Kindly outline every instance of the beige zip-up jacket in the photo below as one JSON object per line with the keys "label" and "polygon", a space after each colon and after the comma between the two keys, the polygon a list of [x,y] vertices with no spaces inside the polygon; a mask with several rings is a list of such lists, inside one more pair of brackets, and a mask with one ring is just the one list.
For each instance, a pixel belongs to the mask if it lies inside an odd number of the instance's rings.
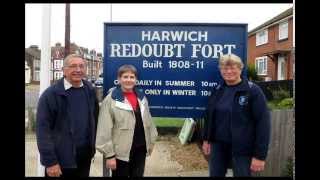
{"label": "beige zip-up jacket", "polygon": [[[136,119],[134,113],[133,109],[128,100],[123,96],[120,88],[112,88],[109,93],[104,99],[101,104],[100,109],[97,127],[96,145],[96,149],[100,152],[106,157],[110,157],[115,156],[115,158],[128,162],[134,133]],[[151,154],[154,144],[158,135],[157,130],[151,116],[149,109],[148,102],[145,95],[140,91],[136,91],[137,95],[138,102],[141,110],[141,115],[143,123],[144,128],[146,145],[147,151],[147,157]]]}

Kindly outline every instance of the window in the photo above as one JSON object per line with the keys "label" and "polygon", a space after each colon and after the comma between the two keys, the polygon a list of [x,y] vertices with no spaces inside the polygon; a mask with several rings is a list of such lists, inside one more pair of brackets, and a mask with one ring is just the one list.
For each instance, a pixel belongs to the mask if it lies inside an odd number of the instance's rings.
{"label": "window", "polygon": [[55,70],[58,69],[58,65],[59,61],[58,60],[54,60],[54,68]]}
{"label": "window", "polygon": [[59,76],[59,78],[62,78],[63,76],[63,71],[60,71]]}
{"label": "window", "polygon": [[256,58],[255,67],[256,70],[258,75],[267,75],[267,56],[261,56],[263,57],[258,57]]}
{"label": "window", "polygon": [[288,38],[288,21],[286,21],[279,24],[279,40],[286,39]]}
{"label": "window", "polygon": [[95,73],[96,69],[96,62],[93,62],[93,70]]}
{"label": "window", "polygon": [[63,77],[63,72],[59,71],[55,72],[54,71],[54,76],[55,80],[57,80]]}
{"label": "window", "polygon": [[54,69],[57,70],[61,70],[63,66],[63,60],[59,59],[58,60],[54,60]]}
{"label": "window", "polygon": [[39,71],[40,69],[40,60],[34,59],[33,64],[34,71],[37,71],[35,70]]}
{"label": "window", "polygon": [[64,68],[63,67],[63,60],[64,59],[60,60],[60,69]]}
{"label": "window", "polygon": [[261,44],[266,44],[268,41],[268,30],[266,29],[261,31],[257,33],[256,34],[256,46],[263,45]]}

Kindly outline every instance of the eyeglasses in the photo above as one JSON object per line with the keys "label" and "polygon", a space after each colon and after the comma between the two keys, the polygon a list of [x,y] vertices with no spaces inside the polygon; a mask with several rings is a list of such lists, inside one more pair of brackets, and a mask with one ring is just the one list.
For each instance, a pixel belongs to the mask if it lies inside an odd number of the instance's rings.
{"label": "eyeglasses", "polygon": [[67,66],[67,67],[75,70],[79,67],[81,70],[85,69],[86,66],[82,64],[78,65],[75,64],[71,65]]}
{"label": "eyeglasses", "polygon": [[236,66],[222,66],[224,67],[220,67],[221,72],[222,71],[226,71],[231,70],[232,71],[237,70],[240,68]]}

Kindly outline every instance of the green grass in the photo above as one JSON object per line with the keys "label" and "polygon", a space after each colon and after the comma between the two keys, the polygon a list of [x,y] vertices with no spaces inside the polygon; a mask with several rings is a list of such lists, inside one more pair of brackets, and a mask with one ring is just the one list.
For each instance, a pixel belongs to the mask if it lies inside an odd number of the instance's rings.
{"label": "green grass", "polygon": [[182,127],[184,123],[184,122],[183,118],[166,118],[154,117],[153,119],[155,123],[156,126],[159,127]]}

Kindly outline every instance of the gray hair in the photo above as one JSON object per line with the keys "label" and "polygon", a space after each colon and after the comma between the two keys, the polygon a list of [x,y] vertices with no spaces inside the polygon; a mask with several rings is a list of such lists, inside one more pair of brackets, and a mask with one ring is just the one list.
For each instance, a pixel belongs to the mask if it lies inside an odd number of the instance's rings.
{"label": "gray hair", "polygon": [[219,68],[221,68],[223,66],[228,65],[232,65],[236,64],[241,70],[243,69],[244,65],[241,59],[241,58],[234,54],[225,54],[227,55],[222,55],[219,60]]}
{"label": "gray hair", "polygon": [[127,72],[131,72],[132,73],[137,77],[137,69],[132,65],[124,64],[126,65],[121,65],[123,66],[119,67],[117,74],[118,77],[121,77],[123,73]]}
{"label": "gray hair", "polygon": [[69,65],[69,61],[73,58],[79,58],[83,59],[85,63],[86,63],[86,62],[81,55],[75,54],[69,54],[69,55],[65,57],[63,63],[63,67],[67,67]]}

